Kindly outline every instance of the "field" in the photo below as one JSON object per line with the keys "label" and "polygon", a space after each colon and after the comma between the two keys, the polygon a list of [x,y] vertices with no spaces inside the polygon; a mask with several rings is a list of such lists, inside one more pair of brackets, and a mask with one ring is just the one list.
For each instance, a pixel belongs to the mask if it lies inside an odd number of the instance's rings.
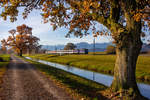
{"label": "field", "polygon": [[[103,54],[93,55],[65,55],[61,56],[55,55],[37,54],[39,55],[30,55],[30,57],[44,60],[48,61],[55,62],[59,63],[73,66],[78,67],[84,69],[90,70],[102,73],[113,75],[113,71],[115,63],[116,56],[114,55],[107,55]],[[150,81],[150,56],[139,56],[137,63],[136,72],[136,76],[139,81]],[[27,56],[26,54],[25,56]]]}

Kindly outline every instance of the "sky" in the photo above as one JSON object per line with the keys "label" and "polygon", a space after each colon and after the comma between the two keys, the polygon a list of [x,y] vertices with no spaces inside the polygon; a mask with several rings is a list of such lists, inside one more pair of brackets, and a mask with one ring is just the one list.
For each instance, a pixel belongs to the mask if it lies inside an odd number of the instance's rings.
{"label": "sky", "polygon": [[[64,28],[60,28],[55,31],[54,32],[50,24],[50,23],[43,24],[45,23],[42,22],[42,18],[39,11],[35,10],[33,11],[29,14],[28,18],[24,20],[21,13],[19,13],[18,20],[14,22],[13,23],[9,21],[9,19],[8,18],[5,22],[0,16],[0,40],[1,40],[8,37],[9,35],[8,31],[12,29],[17,29],[15,28],[19,25],[25,24],[28,25],[28,26],[33,28],[32,33],[39,38],[40,38],[40,42],[38,42],[42,45],[56,45],[65,44],[70,43],[68,42],[75,43],[84,42],[93,43],[93,38],[92,34],[91,34],[87,36],[82,37],[84,38],[79,38],[72,36],[69,38],[65,38],[65,36],[68,31],[68,30]],[[109,37],[107,36],[103,36],[101,37],[97,37],[96,39],[96,43],[105,43],[110,42],[113,40]]]}

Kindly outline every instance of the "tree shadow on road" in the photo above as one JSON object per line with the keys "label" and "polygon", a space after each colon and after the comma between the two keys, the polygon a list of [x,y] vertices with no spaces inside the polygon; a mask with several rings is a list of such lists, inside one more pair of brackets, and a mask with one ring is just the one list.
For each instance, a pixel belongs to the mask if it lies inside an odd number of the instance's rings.
{"label": "tree shadow on road", "polygon": [[34,65],[43,72],[49,76],[53,77],[54,78],[58,81],[66,85],[72,90],[73,90],[78,93],[83,95],[89,98],[92,98],[89,100],[109,100],[107,99],[103,96],[101,95],[99,91],[102,91],[106,89],[107,87],[104,86],[104,85],[91,81],[81,77],[75,75],[71,73],[69,73],[59,69],[46,65],[34,62]]}

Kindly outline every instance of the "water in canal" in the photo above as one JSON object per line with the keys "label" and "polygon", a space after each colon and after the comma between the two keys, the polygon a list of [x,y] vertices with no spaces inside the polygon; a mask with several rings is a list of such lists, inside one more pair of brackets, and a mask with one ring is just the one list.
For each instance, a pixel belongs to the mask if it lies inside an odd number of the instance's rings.
{"label": "water in canal", "polygon": [[[85,78],[91,80],[102,84],[108,86],[110,86],[112,82],[113,78],[113,76],[103,74],[95,72],[82,69],[71,66],[59,64],[46,61],[37,59],[33,59],[29,57],[24,57],[27,59],[33,60],[41,63],[49,65],[56,68],[61,69],[63,70],[74,74]],[[139,83],[138,82],[138,86],[140,91],[142,95],[150,99],[150,86],[149,84]]]}

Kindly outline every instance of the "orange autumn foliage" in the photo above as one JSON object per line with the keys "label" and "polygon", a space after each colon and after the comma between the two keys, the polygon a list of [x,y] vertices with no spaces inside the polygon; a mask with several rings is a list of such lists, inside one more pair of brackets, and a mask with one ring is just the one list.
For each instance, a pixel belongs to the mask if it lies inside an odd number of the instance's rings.
{"label": "orange autumn foliage", "polygon": [[14,29],[13,29],[8,32],[12,35],[10,36],[6,39],[4,39],[1,41],[3,46],[7,46],[13,48],[19,55],[23,55],[22,54],[23,51],[28,49],[32,49],[37,46],[39,46],[38,41],[39,41],[39,37],[38,39],[37,37],[32,35],[32,28],[27,26],[28,25],[22,24],[24,25],[19,26],[18,25],[16,30]]}

